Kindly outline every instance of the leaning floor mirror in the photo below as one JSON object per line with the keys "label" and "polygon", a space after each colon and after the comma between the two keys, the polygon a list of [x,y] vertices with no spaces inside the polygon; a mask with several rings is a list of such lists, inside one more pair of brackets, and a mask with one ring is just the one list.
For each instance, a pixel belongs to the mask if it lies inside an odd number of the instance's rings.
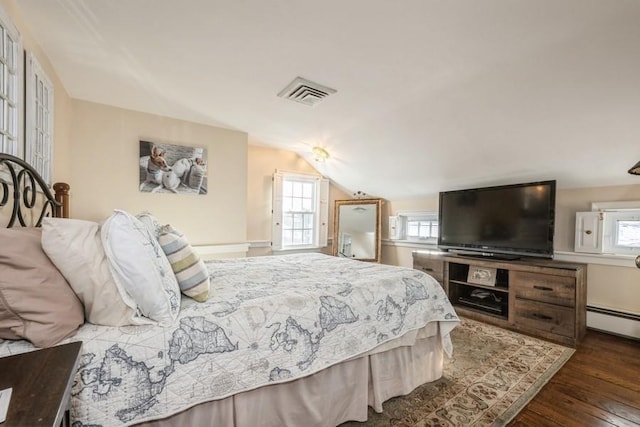
{"label": "leaning floor mirror", "polygon": [[381,230],[381,199],[358,199],[354,200],[335,200],[333,243],[333,255],[365,261],[380,262],[381,244],[380,234]]}

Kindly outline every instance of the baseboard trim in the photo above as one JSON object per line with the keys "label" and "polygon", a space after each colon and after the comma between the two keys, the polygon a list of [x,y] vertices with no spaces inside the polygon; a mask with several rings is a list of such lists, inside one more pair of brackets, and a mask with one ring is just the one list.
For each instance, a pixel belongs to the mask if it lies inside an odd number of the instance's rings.
{"label": "baseboard trim", "polygon": [[632,313],[622,312],[601,307],[587,306],[587,327],[601,331],[630,338],[640,339],[640,315]]}
{"label": "baseboard trim", "polygon": [[270,248],[271,246],[271,241],[267,240],[254,240],[248,242],[249,246],[250,249],[261,248]]}
{"label": "baseboard trim", "polygon": [[196,252],[201,256],[207,257],[208,256],[216,256],[228,254],[246,254],[249,248],[249,243],[233,243],[231,244],[209,245],[194,245],[193,247]]}

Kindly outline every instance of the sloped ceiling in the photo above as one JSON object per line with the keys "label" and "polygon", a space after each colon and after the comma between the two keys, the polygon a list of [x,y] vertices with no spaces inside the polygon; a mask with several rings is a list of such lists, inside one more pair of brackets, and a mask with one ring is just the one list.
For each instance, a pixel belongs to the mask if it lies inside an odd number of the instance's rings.
{"label": "sloped ceiling", "polygon": [[[344,188],[394,200],[435,195],[438,191],[488,185],[556,179],[560,188],[640,183],[640,178],[625,173],[640,157],[640,0],[327,0],[320,2],[293,0],[17,0],[25,21],[54,66],[70,97],[245,131],[251,143],[274,146],[297,152],[312,162],[311,147],[324,146],[331,155],[325,163],[316,163],[317,169]],[[338,90],[313,108],[277,97],[277,93],[298,75]]]}

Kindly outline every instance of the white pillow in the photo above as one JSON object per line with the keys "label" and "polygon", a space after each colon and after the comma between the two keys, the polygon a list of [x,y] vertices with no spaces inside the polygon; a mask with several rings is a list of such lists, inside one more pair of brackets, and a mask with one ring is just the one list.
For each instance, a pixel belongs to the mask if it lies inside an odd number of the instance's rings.
{"label": "white pillow", "polygon": [[135,217],[142,222],[144,226],[148,229],[155,238],[158,239],[160,235],[162,226],[158,220],[154,215],[147,211],[143,211]]}
{"label": "white pillow", "polygon": [[139,314],[156,322],[161,326],[169,326],[175,321],[179,313],[180,305],[180,290],[170,264],[156,239],[140,221],[125,211],[115,209],[113,214],[103,224],[101,233],[104,249],[115,280],[134,300]]}
{"label": "white pillow", "polygon": [[60,271],[83,304],[85,317],[89,322],[100,325],[117,326],[136,324],[134,319],[135,305],[131,300],[131,306],[127,305],[116,284],[110,271],[101,240],[99,223],[73,219],[51,218],[44,218],[42,224],[42,232],[41,243],[44,251],[56,267]]}

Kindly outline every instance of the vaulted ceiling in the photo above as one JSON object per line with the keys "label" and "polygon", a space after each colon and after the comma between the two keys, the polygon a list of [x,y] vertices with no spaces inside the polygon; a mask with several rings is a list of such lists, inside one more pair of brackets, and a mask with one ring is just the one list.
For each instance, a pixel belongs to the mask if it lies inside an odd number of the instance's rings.
{"label": "vaulted ceiling", "polygon": [[[327,0],[320,2],[293,0],[20,0],[16,2],[29,29],[48,56],[71,97],[248,132],[250,142],[296,151],[343,188],[393,200],[434,195],[439,191],[486,185],[557,179],[560,188],[640,184],[640,178],[625,173],[640,157],[640,0]],[[298,75],[337,90],[313,107],[280,98],[277,94]],[[310,148],[324,146],[331,156],[325,163],[314,163]]]}

